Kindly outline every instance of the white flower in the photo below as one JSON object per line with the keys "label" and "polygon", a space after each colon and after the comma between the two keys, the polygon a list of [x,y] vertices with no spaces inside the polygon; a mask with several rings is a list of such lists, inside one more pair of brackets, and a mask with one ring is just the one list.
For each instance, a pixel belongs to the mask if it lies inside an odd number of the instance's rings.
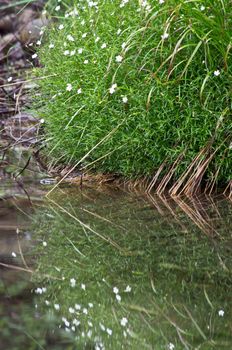
{"label": "white flower", "polygon": [[73,314],[75,311],[75,309],[71,307],[69,307],[69,313]]}
{"label": "white flower", "polygon": [[66,91],[71,91],[72,90],[72,86],[69,82],[66,87]]}
{"label": "white flower", "polygon": [[113,288],[113,293],[118,294],[119,293],[119,289],[116,287]]}
{"label": "white flower", "polygon": [[173,350],[175,347],[173,343],[169,343],[168,345],[168,349],[171,350]]}
{"label": "white flower", "polygon": [[58,5],[57,7],[56,5],[55,11],[59,11],[60,9],[60,5]]}
{"label": "white flower", "polygon": [[223,311],[222,309],[218,311],[218,315],[222,317],[224,316],[224,309]]}
{"label": "white flower", "polygon": [[[112,84],[112,85],[109,90],[110,94],[113,94],[115,91],[117,87],[117,84]],[[116,287],[115,286],[115,288],[116,288]]]}
{"label": "white flower", "polygon": [[12,254],[12,257],[16,258],[15,257],[17,256],[15,252],[12,252],[11,256]]}
{"label": "white flower", "polygon": [[76,283],[76,281],[73,277],[72,279],[71,277],[70,282],[71,287],[75,287]]}
{"label": "white flower", "polygon": [[82,54],[83,50],[82,48],[79,48],[78,51],[79,54]]}
{"label": "white flower", "polygon": [[88,312],[87,308],[83,308],[83,313],[87,315],[88,313]]}
{"label": "white flower", "polygon": [[62,24],[60,24],[58,28],[60,30],[64,29],[64,25]]}
{"label": "white flower", "polygon": [[126,44],[124,41],[121,46],[123,50],[124,48],[125,50]]}
{"label": "white flower", "polygon": [[41,41],[39,40],[35,43],[39,46],[41,45]]}
{"label": "white flower", "polygon": [[93,303],[88,303],[89,308],[93,308]]}
{"label": "white flower", "polygon": [[50,303],[48,300],[45,300],[45,303],[47,306],[51,304]]}
{"label": "white flower", "polygon": [[46,287],[42,287],[42,292],[46,292],[47,290],[47,288]]}
{"label": "white flower", "polygon": [[100,37],[98,37],[95,39],[95,43],[97,43],[100,39]]}
{"label": "white flower", "polygon": [[159,4],[163,4],[165,1],[166,0],[159,0]]}
{"label": "white flower", "polygon": [[204,11],[205,10],[205,6],[202,5],[200,8],[201,11]]}
{"label": "white flower", "polygon": [[219,76],[220,75],[220,71],[219,70],[215,70],[214,72],[214,76]]}
{"label": "white flower", "polygon": [[93,325],[91,321],[88,321],[88,323],[89,327],[93,327]]}
{"label": "white flower", "polygon": [[60,310],[60,305],[58,304],[54,304],[54,308],[57,310]]}
{"label": "white flower", "polygon": [[128,284],[126,288],[124,291],[127,292],[131,292],[132,289]]}
{"label": "white flower", "polygon": [[121,300],[121,296],[118,294],[116,294],[116,298],[119,303]]}
{"label": "white flower", "polygon": [[112,330],[108,328],[107,327],[106,332],[109,334],[107,335],[112,335]]}
{"label": "white flower", "polygon": [[[81,284],[81,289],[86,290],[86,288],[85,284]],[[81,89],[77,90],[80,91],[80,92],[77,93],[81,93],[81,91]]]}
{"label": "white flower", "polygon": [[88,64],[89,61],[86,59],[85,61],[84,59],[84,64]]}
{"label": "white flower", "polygon": [[[81,94],[82,93],[82,89],[80,87],[77,91],[77,94]],[[85,290],[85,285],[83,284],[82,283],[81,288]]]}
{"label": "white flower", "polygon": [[103,43],[101,46],[102,50],[103,49],[107,47],[106,43]]}
{"label": "white flower", "polygon": [[77,310],[81,310],[81,305],[77,304],[75,304],[75,309]]}
{"label": "white flower", "polygon": [[50,50],[52,48],[54,48],[54,44],[52,42],[49,46]]}
{"label": "white flower", "polygon": [[67,40],[74,42],[74,39],[72,35],[68,34],[67,36]]}
{"label": "white flower", "polygon": [[123,61],[123,57],[121,55],[117,55],[119,56],[116,56],[116,62],[120,63],[121,62]]}
{"label": "white flower", "polygon": [[128,321],[129,320],[125,317],[123,317],[120,322],[120,324],[124,327],[127,325]]}
{"label": "white flower", "polygon": [[120,29],[117,30],[117,35],[121,35],[119,34],[123,31]]}
{"label": "white flower", "polygon": [[75,331],[75,326],[72,326],[71,329],[74,333]]}
{"label": "white flower", "polygon": [[42,243],[45,248],[47,246],[47,242],[46,241],[42,241],[44,242]]}
{"label": "white flower", "polygon": [[65,56],[69,55],[70,51],[69,50],[65,50],[64,53]]}
{"label": "white flower", "polygon": [[72,56],[76,54],[76,50],[75,49],[70,52],[70,56]]}
{"label": "white flower", "polygon": [[67,327],[65,327],[65,331],[69,333],[70,333],[70,329]]}
{"label": "white flower", "polygon": [[166,31],[162,36],[161,34],[161,38],[164,40],[168,38],[169,36],[169,35]]}
{"label": "white flower", "polygon": [[36,53],[31,56],[33,60],[34,59],[37,58],[37,54]]}
{"label": "white flower", "polygon": [[[128,101],[128,100],[127,96],[123,96],[122,99],[123,103],[127,103]],[[126,290],[125,289],[125,291],[126,291]]]}
{"label": "white flower", "polygon": [[82,20],[81,23],[81,25],[84,25],[85,24],[85,20]]}
{"label": "white flower", "polygon": [[86,38],[87,34],[88,33],[84,33],[82,36],[82,38]]}

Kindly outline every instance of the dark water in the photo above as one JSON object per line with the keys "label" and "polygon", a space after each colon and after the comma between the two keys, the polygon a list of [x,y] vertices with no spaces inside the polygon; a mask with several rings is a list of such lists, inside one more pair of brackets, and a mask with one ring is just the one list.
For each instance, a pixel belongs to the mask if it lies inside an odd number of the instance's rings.
{"label": "dark water", "polygon": [[[186,198],[177,201],[105,188],[87,188],[68,187],[58,189],[42,202],[29,203],[26,198],[12,197],[1,201],[0,259],[6,265],[1,267],[0,293],[1,297],[0,339],[3,349],[138,349],[204,349],[232,349],[232,203],[222,198],[199,198],[192,200]],[[44,187],[36,183],[35,187],[40,195]]]}

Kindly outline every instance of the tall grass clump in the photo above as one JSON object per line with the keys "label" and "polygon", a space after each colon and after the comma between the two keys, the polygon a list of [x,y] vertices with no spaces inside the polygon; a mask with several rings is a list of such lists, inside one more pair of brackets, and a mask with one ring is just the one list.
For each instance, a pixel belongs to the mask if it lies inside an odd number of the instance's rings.
{"label": "tall grass clump", "polygon": [[45,118],[48,141],[49,152],[62,162],[77,162],[84,157],[82,164],[85,168],[132,177],[153,176],[156,172],[164,178],[168,173],[167,183],[182,179],[181,185],[191,182],[201,183],[205,181],[214,185],[218,180],[222,184],[228,182],[231,178],[232,159],[231,154],[232,143],[231,136],[231,88],[232,66],[231,55],[232,33],[232,8],[230,0],[207,0],[203,1],[171,0],[162,1],[154,0],[139,0],[91,1],[83,0],[71,2],[67,1],[55,12],[60,20],[45,32],[44,43],[39,52],[42,68],[37,71],[37,75],[47,78],[39,80],[42,99],[41,117]]}

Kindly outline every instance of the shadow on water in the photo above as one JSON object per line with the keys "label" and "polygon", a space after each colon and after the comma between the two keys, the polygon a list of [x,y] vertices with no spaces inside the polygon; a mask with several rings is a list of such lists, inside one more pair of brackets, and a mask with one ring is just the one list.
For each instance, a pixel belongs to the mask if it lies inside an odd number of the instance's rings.
{"label": "shadow on water", "polygon": [[[6,273],[8,280],[1,285],[1,316],[2,342],[9,349],[127,349],[204,349],[232,349],[232,303],[231,292],[232,280],[232,261],[231,257],[232,245],[232,207],[230,202],[220,198],[183,199],[176,201],[169,199],[132,194],[117,190],[86,188],[82,190],[72,186],[57,190],[32,213],[26,229],[21,230],[24,235],[29,229],[31,233],[30,249],[26,244],[23,255],[33,273],[6,269],[1,270],[2,277]],[[18,249],[16,258],[10,257],[12,263],[27,269]]]}

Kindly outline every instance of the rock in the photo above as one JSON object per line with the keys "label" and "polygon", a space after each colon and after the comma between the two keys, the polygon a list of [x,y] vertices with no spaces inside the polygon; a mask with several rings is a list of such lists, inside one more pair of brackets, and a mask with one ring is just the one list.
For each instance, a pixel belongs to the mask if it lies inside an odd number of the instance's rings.
{"label": "rock", "polygon": [[39,119],[36,118],[29,114],[25,113],[20,113],[16,115],[7,119],[4,123],[4,130],[7,136],[16,141],[33,143],[36,142],[36,138],[38,134],[40,123]]}
{"label": "rock", "polygon": [[9,14],[11,15],[7,15],[1,18],[0,19],[0,33],[7,33],[12,32],[14,31],[15,15],[13,14]]}
{"label": "rock", "polygon": [[45,18],[38,18],[36,19],[35,19],[30,22],[21,29],[19,35],[20,39],[23,44],[28,44],[32,42],[35,42],[41,38],[41,33],[40,35],[41,30],[49,24],[49,21]]}

